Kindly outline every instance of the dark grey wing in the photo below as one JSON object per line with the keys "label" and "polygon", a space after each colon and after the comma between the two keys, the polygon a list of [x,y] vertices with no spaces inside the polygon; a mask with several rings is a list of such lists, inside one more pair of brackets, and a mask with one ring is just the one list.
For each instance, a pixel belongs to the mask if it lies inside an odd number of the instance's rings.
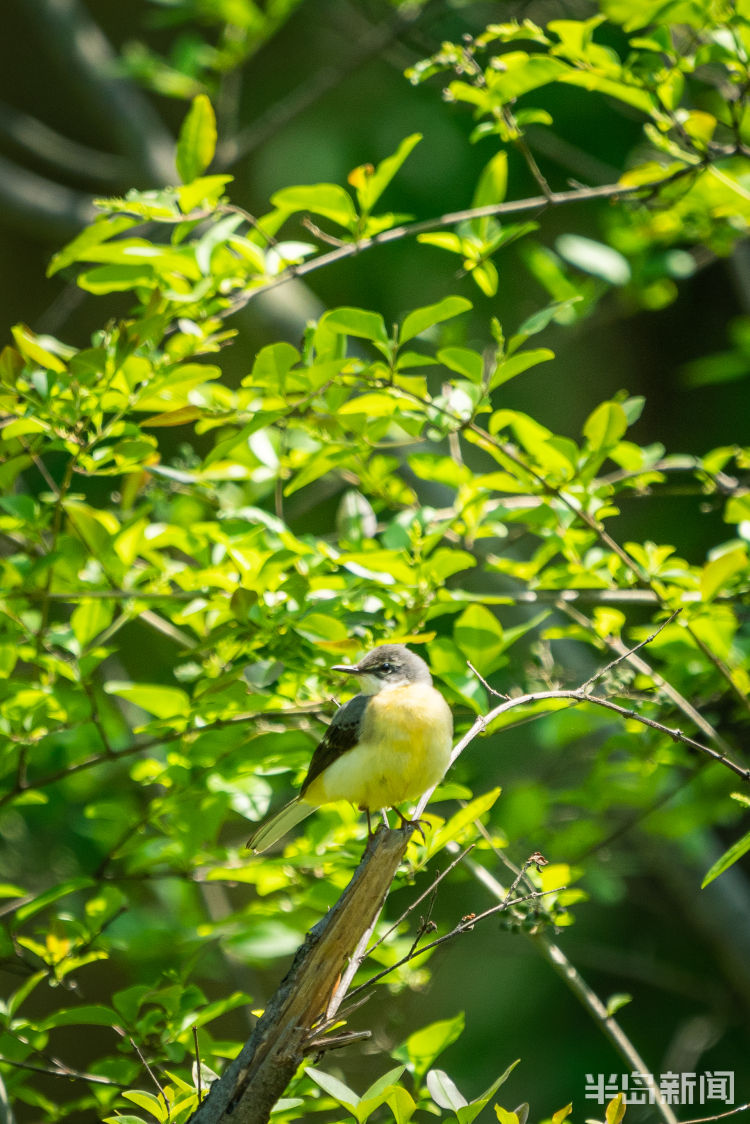
{"label": "dark grey wing", "polygon": [[307,775],[300,791],[302,797],[310,783],[343,754],[357,745],[364,713],[370,700],[370,696],[361,694],[354,697],[337,711],[313,755]]}

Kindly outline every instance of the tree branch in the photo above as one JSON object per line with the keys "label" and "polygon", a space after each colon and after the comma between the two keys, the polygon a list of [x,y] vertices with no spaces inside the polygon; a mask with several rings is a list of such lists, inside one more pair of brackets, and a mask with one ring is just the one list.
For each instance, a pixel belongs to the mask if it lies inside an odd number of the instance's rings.
{"label": "tree branch", "polygon": [[308,934],[296,955],[289,971],[240,1054],[212,1086],[209,1095],[191,1118],[191,1124],[217,1124],[220,1120],[238,1124],[263,1124],[308,1051],[310,1033],[325,1013],[338,979],[363,932],[368,930],[380,910],[414,828],[407,828],[381,831],[370,839],[362,859],[347,888],[334,906]]}

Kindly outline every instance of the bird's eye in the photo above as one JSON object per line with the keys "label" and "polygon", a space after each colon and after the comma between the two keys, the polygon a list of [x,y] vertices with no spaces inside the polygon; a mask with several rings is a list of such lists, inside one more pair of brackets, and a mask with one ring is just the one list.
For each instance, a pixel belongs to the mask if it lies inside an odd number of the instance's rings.
{"label": "bird's eye", "polygon": [[384,673],[388,674],[394,670],[394,666],[391,662],[387,661],[383,661],[380,665],[379,670]]}

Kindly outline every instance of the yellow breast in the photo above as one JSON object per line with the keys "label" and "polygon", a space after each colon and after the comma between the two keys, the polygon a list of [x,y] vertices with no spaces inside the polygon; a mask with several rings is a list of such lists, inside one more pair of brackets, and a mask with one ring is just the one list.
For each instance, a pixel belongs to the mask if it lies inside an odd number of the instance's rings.
{"label": "yellow breast", "polygon": [[452,715],[445,701],[436,689],[426,684],[414,684],[384,689],[371,697],[364,712],[358,745],[345,752],[308,786],[303,800],[314,805],[347,799],[359,807],[373,811],[415,800],[442,778],[448,766],[452,744]]}

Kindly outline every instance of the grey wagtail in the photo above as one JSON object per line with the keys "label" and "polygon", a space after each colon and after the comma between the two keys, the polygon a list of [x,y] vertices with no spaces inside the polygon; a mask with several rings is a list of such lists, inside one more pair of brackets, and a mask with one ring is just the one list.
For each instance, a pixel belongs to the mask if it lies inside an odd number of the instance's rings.
{"label": "grey wagtail", "polygon": [[256,852],[264,851],[322,804],[343,800],[350,801],[366,812],[370,829],[370,812],[393,807],[404,818],[397,805],[416,799],[442,779],[450,760],[453,727],[451,711],[440,693],[432,685],[432,678],[426,662],[402,645],[384,645],[372,650],[355,665],[335,665],[332,670],[357,677],[362,691],[338,709],[315,751],[299,794],[257,829],[247,845]]}

